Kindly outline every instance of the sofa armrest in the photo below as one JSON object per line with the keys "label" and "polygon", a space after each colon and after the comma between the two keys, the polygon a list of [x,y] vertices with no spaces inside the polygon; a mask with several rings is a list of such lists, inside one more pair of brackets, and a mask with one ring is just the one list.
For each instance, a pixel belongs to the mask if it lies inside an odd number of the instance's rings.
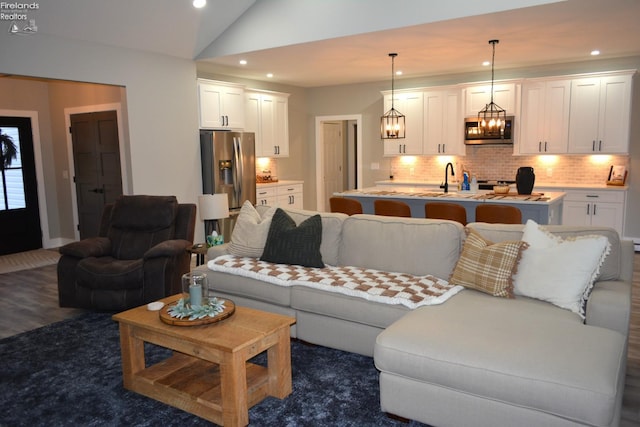
{"label": "sofa armrest", "polygon": [[193,244],[187,240],[179,239],[173,239],[164,241],[154,246],[147,251],[144,255],[144,260],[149,259],[163,257],[173,257],[185,253],[186,255],[187,249]]}
{"label": "sofa armrest", "polygon": [[631,291],[632,287],[631,282],[627,281],[618,280],[616,281],[602,281],[596,282],[592,292],[587,303],[585,323],[592,326],[602,327],[618,331],[626,337],[628,336],[630,315],[631,311]]}
{"label": "sofa armrest", "polygon": [[97,257],[106,256],[111,254],[111,240],[105,237],[94,237],[81,240],[81,241],[70,243],[59,248],[60,254],[70,256],[77,258]]}
{"label": "sofa armrest", "polygon": [[225,255],[229,254],[228,250],[229,246],[229,243],[225,243],[221,245],[216,245],[209,248],[207,252],[207,261],[210,260],[217,258],[218,256]]}

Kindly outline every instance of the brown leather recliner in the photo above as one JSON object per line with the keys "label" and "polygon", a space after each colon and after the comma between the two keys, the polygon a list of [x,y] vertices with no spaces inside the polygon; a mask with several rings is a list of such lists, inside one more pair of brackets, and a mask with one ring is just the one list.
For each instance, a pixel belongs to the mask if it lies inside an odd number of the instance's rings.
{"label": "brown leather recliner", "polygon": [[90,238],[68,244],[60,248],[61,257],[57,265],[59,300],[60,307],[74,307],[110,311],[121,311],[181,292],[181,276],[190,270],[191,255],[186,249],[193,244],[196,213],[196,204],[179,204],[174,196],[156,196],[136,195],[132,196],[120,196],[114,203],[105,205],[102,216],[99,237]]}

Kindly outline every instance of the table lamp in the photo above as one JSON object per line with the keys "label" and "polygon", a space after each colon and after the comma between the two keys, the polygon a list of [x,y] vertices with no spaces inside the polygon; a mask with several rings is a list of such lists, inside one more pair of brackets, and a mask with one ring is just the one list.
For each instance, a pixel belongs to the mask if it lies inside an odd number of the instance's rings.
{"label": "table lamp", "polygon": [[199,196],[198,201],[199,205],[200,219],[205,222],[205,241],[207,241],[207,237],[212,235],[215,230],[218,235],[221,235],[218,220],[229,217],[229,210],[228,195],[225,193],[218,193],[216,194],[206,194]]}

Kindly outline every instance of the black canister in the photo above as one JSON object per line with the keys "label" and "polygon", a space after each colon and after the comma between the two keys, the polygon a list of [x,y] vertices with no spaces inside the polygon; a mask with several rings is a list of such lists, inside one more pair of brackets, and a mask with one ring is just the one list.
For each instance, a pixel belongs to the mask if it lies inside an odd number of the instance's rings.
{"label": "black canister", "polygon": [[525,195],[531,195],[534,185],[535,179],[534,169],[531,167],[520,167],[517,172],[516,177],[516,185],[518,194]]}

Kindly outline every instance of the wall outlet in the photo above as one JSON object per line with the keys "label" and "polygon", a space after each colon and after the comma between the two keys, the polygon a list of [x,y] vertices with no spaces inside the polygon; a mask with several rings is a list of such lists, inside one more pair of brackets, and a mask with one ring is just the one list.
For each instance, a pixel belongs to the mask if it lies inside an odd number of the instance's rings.
{"label": "wall outlet", "polygon": [[371,170],[379,170],[380,168],[380,164],[377,162],[372,162],[370,168],[371,166]]}

